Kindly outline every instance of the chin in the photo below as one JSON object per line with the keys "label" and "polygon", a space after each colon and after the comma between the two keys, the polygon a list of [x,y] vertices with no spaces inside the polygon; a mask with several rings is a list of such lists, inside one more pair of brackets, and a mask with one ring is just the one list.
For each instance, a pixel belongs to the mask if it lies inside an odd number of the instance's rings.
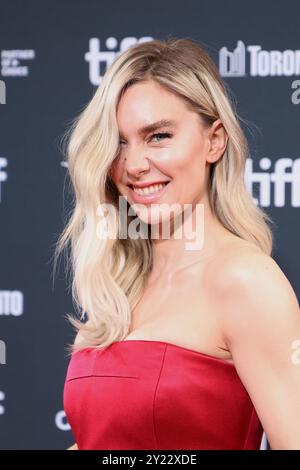
{"label": "chin", "polygon": [[169,234],[172,221],[174,218],[174,212],[170,213],[169,207],[167,204],[164,208],[163,205],[158,204],[157,206],[152,206],[151,208],[146,206],[140,207],[136,210],[137,215],[141,221],[145,223],[154,227],[159,226],[165,227],[166,237],[168,233]]}

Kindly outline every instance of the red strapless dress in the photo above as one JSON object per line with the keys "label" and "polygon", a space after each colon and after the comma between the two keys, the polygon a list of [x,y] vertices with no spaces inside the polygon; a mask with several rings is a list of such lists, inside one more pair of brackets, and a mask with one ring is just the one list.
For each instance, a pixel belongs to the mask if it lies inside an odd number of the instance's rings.
{"label": "red strapless dress", "polygon": [[250,398],[237,373],[233,364],[219,358],[163,341],[149,340],[126,340],[115,342],[102,349],[87,348],[73,353],[68,366],[63,396],[64,406],[66,416],[79,449],[132,450],[153,450],[241,449],[260,449],[263,429]]}

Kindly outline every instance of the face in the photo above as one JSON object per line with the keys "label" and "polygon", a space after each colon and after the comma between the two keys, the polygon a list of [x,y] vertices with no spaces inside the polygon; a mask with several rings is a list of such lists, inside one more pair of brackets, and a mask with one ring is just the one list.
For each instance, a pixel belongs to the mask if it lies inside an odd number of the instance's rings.
{"label": "face", "polygon": [[[207,181],[209,169],[209,164],[215,161],[224,153],[227,141],[223,126],[218,119],[211,127],[204,126],[198,114],[189,108],[184,100],[153,81],[144,81],[131,86],[126,90],[119,103],[117,111],[117,119],[120,137],[120,151],[111,168],[111,177],[120,194],[125,196],[141,220],[147,223],[160,224],[166,217],[170,217],[170,207],[174,204],[184,210],[184,204],[195,204],[204,200],[207,193]],[[165,120],[157,126],[149,127],[154,123]]]}

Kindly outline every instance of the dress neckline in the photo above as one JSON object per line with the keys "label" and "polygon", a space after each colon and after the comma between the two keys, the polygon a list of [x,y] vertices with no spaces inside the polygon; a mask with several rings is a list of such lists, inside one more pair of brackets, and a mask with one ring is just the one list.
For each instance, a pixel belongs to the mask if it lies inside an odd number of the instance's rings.
{"label": "dress neckline", "polygon": [[226,359],[217,357],[206,353],[194,350],[190,348],[179,345],[176,344],[168,341],[159,340],[155,340],[149,339],[151,340],[143,339],[133,339],[129,340],[125,339],[123,340],[119,340],[113,341],[110,345],[110,346],[115,344],[115,345],[127,343],[137,343],[141,342],[142,343],[163,344],[170,347],[173,347],[180,350],[186,351],[217,362],[228,365],[235,368],[235,364]]}

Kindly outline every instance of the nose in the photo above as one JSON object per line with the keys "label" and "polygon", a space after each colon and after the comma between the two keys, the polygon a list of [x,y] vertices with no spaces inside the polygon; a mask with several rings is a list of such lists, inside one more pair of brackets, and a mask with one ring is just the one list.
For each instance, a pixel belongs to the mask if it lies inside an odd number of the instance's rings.
{"label": "nose", "polygon": [[137,152],[130,151],[132,152],[127,152],[127,154],[125,158],[124,167],[128,174],[129,175],[133,177],[137,177],[140,173],[147,171],[150,167],[148,158],[144,156],[142,151],[135,151]]}

